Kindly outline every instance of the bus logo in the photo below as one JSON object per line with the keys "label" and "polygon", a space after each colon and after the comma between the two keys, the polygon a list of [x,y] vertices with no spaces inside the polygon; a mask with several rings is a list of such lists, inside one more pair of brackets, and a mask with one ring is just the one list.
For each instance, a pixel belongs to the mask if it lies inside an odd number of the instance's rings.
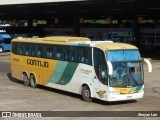
{"label": "bus logo", "polygon": [[32,65],[41,67],[45,67],[48,68],[49,67],[49,63],[46,61],[43,62],[39,60],[27,59],[27,63],[28,65]]}

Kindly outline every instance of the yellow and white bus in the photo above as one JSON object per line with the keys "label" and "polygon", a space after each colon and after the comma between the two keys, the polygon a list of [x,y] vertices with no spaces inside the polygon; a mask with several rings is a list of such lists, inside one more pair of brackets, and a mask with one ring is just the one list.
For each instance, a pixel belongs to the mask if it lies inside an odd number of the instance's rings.
{"label": "yellow and white bus", "polygon": [[[13,77],[23,81],[24,85],[29,86],[29,85],[34,88],[38,85],[46,86],[82,95],[82,98],[86,101],[92,101],[92,98],[95,98],[106,101],[118,101],[138,99],[143,97],[144,91],[144,77],[143,70],[142,59],[139,54],[137,47],[128,44],[108,42],[106,41],[90,41],[90,39],[82,37],[47,37],[45,38],[16,38],[12,40],[11,61],[11,72]],[[145,59],[149,67],[149,71],[151,71],[152,67],[149,61]]]}

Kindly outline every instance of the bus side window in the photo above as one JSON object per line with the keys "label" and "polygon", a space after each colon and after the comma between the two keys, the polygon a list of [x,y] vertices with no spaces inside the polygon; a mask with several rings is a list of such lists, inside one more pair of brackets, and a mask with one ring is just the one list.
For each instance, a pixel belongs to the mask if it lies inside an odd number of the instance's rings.
{"label": "bus side window", "polygon": [[35,55],[38,57],[42,57],[42,46],[38,45],[37,44],[36,49],[37,47]]}
{"label": "bus side window", "polygon": [[21,43],[17,43],[17,54],[22,55],[23,44]]}
{"label": "bus side window", "polygon": [[88,59],[87,64],[92,65],[92,48],[88,48]]}
{"label": "bus side window", "polygon": [[65,52],[65,47],[61,46],[58,46],[56,50],[56,59],[61,60],[65,60],[66,59]]}
{"label": "bus side window", "polygon": [[45,56],[47,58],[53,58],[53,48],[51,46],[47,47],[46,45]]}
{"label": "bus side window", "polygon": [[26,44],[25,47],[25,54],[26,56],[31,55],[30,52],[31,52],[30,47],[31,49],[30,44]]}
{"label": "bus side window", "polygon": [[31,46],[31,56],[36,56],[35,51],[36,53],[36,48],[34,44]]}
{"label": "bus side window", "polygon": [[65,60],[68,61],[69,61],[69,47],[65,47],[65,54],[64,52]]}
{"label": "bus side window", "polygon": [[77,51],[76,47],[70,47],[69,50],[68,55],[69,53],[68,58],[69,56],[69,61],[74,62],[78,61],[77,60]]}
{"label": "bus side window", "polygon": [[82,47],[80,48],[79,49],[79,62],[91,65],[92,63],[92,57],[91,52],[92,54],[91,50],[93,49],[90,48]]}
{"label": "bus side window", "polygon": [[12,51],[14,54],[18,54],[17,53],[16,47],[17,49],[17,44],[18,43],[14,42],[12,44]]}
{"label": "bus side window", "polygon": [[56,57],[59,61],[61,59],[61,55],[62,51],[61,48],[57,47],[56,52]]}

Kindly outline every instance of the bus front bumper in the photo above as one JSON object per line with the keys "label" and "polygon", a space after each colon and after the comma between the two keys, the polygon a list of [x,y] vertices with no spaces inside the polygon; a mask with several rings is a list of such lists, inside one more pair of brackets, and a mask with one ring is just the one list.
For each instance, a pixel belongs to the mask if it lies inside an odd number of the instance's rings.
{"label": "bus front bumper", "polygon": [[143,98],[144,92],[143,90],[142,92],[131,94],[121,94],[117,95],[113,94],[108,95],[108,101],[112,101],[110,102],[115,101],[123,101],[130,100],[134,100],[138,99]]}

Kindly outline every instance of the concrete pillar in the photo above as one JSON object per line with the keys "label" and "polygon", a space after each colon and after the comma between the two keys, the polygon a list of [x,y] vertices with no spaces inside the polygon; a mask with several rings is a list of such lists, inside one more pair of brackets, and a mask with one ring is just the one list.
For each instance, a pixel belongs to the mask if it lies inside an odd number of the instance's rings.
{"label": "concrete pillar", "polygon": [[134,36],[136,41],[136,45],[139,49],[140,46],[139,45],[140,40],[139,42],[139,29],[137,17],[135,17],[134,20],[133,31],[135,36]]}
{"label": "concrete pillar", "polygon": [[74,30],[74,36],[78,36],[76,37],[80,36],[80,24],[78,16],[77,18],[74,18],[74,22],[73,26]]}

